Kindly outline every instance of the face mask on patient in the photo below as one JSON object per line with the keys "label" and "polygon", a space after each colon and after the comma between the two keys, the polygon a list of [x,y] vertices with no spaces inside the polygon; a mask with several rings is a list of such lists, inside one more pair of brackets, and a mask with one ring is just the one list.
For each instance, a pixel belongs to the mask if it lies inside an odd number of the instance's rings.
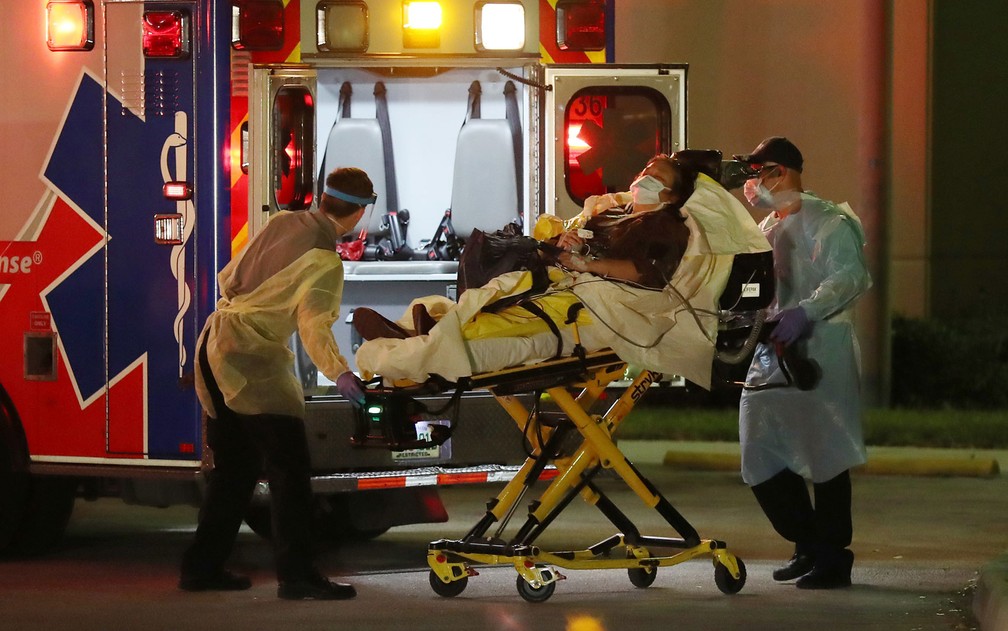
{"label": "face mask on patient", "polygon": [[635,205],[660,205],[664,203],[660,197],[660,193],[668,188],[661,181],[650,175],[643,175],[635,180],[630,186],[630,191]]}

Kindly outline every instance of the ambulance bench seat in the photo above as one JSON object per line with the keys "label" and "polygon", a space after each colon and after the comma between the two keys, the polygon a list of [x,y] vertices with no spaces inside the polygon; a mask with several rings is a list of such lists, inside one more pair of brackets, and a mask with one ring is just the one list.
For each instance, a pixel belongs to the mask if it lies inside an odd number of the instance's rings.
{"label": "ambulance bench seat", "polygon": [[451,221],[455,234],[465,240],[475,228],[485,232],[493,232],[503,228],[510,223],[522,223],[517,192],[518,181],[511,129],[506,119],[470,119],[463,126],[458,136],[454,166],[451,206]]}
{"label": "ambulance bench seat", "polygon": [[323,171],[323,177],[338,167],[355,167],[365,170],[372,182],[374,191],[379,194],[373,208],[369,210],[350,233],[355,236],[366,226],[368,235],[376,235],[382,228],[383,220],[388,209],[387,205],[385,163],[381,127],[376,119],[340,118],[333,126],[330,132],[325,152],[325,163]]}

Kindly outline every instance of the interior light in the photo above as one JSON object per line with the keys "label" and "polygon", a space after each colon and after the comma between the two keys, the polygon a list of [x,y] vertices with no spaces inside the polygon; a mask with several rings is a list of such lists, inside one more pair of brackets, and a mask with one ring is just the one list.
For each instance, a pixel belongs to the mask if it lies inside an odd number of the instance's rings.
{"label": "interior light", "polygon": [[604,50],[606,43],[605,18],[605,0],[557,0],[556,9],[556,26],[557,44],[561,50]]}
{"label": "interior light", "polygon": [[166,199],[173,200],[188,200],[191,196],[191,190],[189,187],[188,183],[179,181],[171,181],[165,183],[163,187],[163,195]]}
{"label": "interior light", "polygon": [[142,44],[143,52],[146,57],[159,58],[175,58],[188,56],[189,50],[188,17],[186,13],[179,11],[152,11],[144,13],[142,23]]}
{"label": "interior light", "polygon": [[54,0],[48,3],[46,7],[47,17],[47,47],[53,51],[84,51],[94,49],[94,6],[91,0],[76,1],[70,2]]}
{"label": "interior light", "polygon": [[403,5],[403,45],[407,48],[435,48],[440,46],[440,27],[442,23],[442,11],[440,2],[404,0]]}
{"label": "interior light", "polygon": [[521,3],[514,0],[486,0],[476,4],[476,50],[521,50],[525,44],[525,12],[524,7]]}
{"label": "interior light", "polygon": [[324,0],[317,6],[317,48],[322,51],[340,51],[365,52],[369,45],[369,18],[367,4],[361,0]]}
{"label": "interior light", "polygon": [[235,0],[232,6],[232,47],[238,50],[280,50],[284,43],[284,6],[282,0]]}

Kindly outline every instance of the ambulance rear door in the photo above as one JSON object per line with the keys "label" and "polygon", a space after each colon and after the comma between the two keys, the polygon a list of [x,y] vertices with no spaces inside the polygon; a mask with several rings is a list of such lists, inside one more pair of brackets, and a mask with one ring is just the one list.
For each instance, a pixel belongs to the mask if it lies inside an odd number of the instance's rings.
{"label": "ambulance rear door", "polygon": [[544,72],[545,84],[552,88],[545,91],[544,119],[544,212],[566,219],[579,213],[585,200],[592,195],[628,190],[631,182],[651,157],[659,153],[669,153],[686,148],[686,65],[547,65]]}
{"label": "ambulance rear door", "polygon": [[[197,75],[213,76],[208,67],[198,74],[198,64],[210,65],[213,57],[209,50],[197,50],[202,19],[208,19],[197,2],[107,2],[106,10],[106,89],[104,111],[106,126],[106,335],[105,374],[108,386],[107,450],[111,457],[144,457],[161,462],[198,459],[202,441],[198,409],[192,385],[197,320],[195,314],[196,206],[212,198],[213,180],[199,172],[199,146],[214,159],[214,140],[208,132],[204,138],[197,117]],[[202,113],[207,121],[213,119],[209,107]]]}

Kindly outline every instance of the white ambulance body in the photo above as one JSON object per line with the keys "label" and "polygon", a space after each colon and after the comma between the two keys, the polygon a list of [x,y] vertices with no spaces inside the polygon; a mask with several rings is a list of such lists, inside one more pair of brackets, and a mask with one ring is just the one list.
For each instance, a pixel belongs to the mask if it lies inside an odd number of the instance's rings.
{"label": "white ambulance body", "polygon": [[[336,166],[360,166],[373,176],[379,201],[357,229],[368,232],[361,260],[347,260],[343,312],[333,331],[348,358],[358,342],[349,323],[353,308],[366,305],[396,319],[415,296],[438,294],[454,297],[458,250],[473,228],[492,231],[516,222],[527,234],[541,213],[572,217],[588,195],[624,189],[651,155],[685,148],[686,67],[611,65],[615,0],[182,0],[34,0],[4,4],[0,16],[12,41],[5,42],[0,139],[9,152],[4,167],[5,212],[0,217],[0,550],[41,551],[60,536],[77,498],[117,494],[132,503],[160,506],[200,502],[200,479],[210,467],[200,409],[192,386],[195,338],[217,299],[216,274],[273,213],[314,208],[321,176]],[[525,455],[520,431],[489,395],[473,393],[427,423],[454,424],[452,439],[438,447],[396,451],[353,447],[356,415],[308,361],[295,337],[296,370],[305,387],[313,480],[324,528],[335,535],[379,533],[397,524],[446,519],[437,486],[508,480]],[[255,529],[269,523],[264,502],[248,516]],[[435,409],[447,396],[427,401]]]}

